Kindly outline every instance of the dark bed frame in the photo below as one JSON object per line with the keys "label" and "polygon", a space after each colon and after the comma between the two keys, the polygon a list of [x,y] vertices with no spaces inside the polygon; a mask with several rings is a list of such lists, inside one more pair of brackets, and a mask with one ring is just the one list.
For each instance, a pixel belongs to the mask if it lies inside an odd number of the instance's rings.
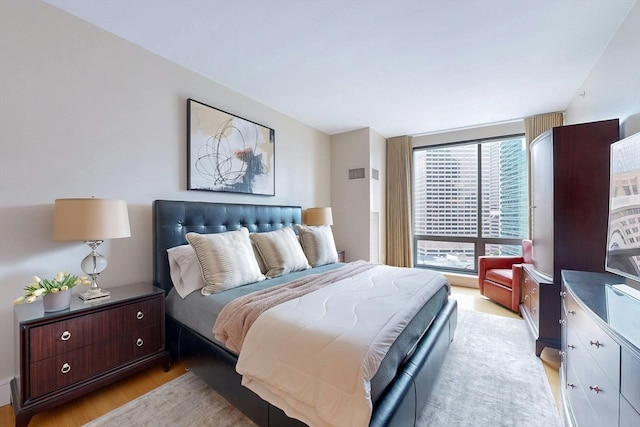
{"label": "dark bed frame", "polygon": [[[173,286],[170,276],[166,249],[186,243],[185,235],[189,232],[214,233],[235,230],[244,226],[251,232],[266,232],[301,223],[302,209],[297,206],[279,206],[232,204],[184,201],[156,200],[153,204],[153,256],[154,284],[168,293]],[[454,299],[448,300],[418,344],[414,353],[398,371],[396,376],[374,404],[370,426],[414,426],[431,390],[433,381],[441,366],[455,331],[457,318],[457,305]],[[241,385],[241,377],[235,370],[237,356],[167,315],[166,320],[166,341],[173,360],[184,360],[189,369],[205,381],[215,390],[260,426],[269,427],[300,427],[306,425],[299,421],[288,417],[283,411],[263,400],[253,392]]]}

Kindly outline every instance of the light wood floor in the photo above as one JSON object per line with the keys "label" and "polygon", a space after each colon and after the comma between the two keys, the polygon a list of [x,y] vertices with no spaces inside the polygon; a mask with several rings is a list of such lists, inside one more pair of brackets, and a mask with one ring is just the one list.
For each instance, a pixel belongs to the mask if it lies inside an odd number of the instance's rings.
{"label": "light wood floor", "polygon": [[[65,427],[80,426],[112,410],[185,373],[187,368],[179,362],[174,364],[169,372],[165,373],[160,366],[153,367],[147,370],[117,382],[60,407],[38,414],[31,419],[30,427]],[[458,300],[459,308],[519,319],[520,316],[480,296],[477,289],[453,286],[453,297]],[[559,384],[559,368],[560,362],[557,350],[545,349],[541,356],[550,385],[560,409]],[[15,427],[13,408],[10,404],[0,407],[0,426]],[[534,348],[532,344],[532,353]]]}

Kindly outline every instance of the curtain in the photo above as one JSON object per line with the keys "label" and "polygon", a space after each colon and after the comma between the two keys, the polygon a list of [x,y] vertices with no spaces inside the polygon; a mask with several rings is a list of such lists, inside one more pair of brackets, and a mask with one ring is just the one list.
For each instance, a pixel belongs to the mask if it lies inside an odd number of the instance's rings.
{"label": "curtain", "polygon": [[394,137],[387,140],[387,167],[386,210],[387,216],[386,239],[386,261],[388,265],[404,267],[413,267],[412,204],[412,137],[408,136]]}
{"label": "curtain", "polygon": [[563,112],[555,112],[553,113],[549,113],[528,117],[524,119],[526,142],[527,140],[527,147],[537,136],[554,127],[563,125]]}
{"label": "curtain", "polygon": [[[527,147],[529,147],[532,141],[541,134],[554,127],[563,125],[563,112],[556,112],[552,113],[548,113],[524,118],[525,131],[525,135]],[[528,193],[530,204],[533,204],[532,199],[531,178],[530,179]],[[530,216],[529,223],[529,236],[532,236],[532,219]],[[531,168],[530,157],[528,157],[528,162],[529,176],[531,177]]]}

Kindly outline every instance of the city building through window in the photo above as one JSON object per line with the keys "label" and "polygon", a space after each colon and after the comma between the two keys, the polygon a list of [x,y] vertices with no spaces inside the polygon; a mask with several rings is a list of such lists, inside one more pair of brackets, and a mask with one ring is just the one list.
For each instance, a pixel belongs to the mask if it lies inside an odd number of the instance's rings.
{"label": "city building through window", "polygon": [[521,240],[529,236],[528,166],[526,143],[524,134],[487,140],[414,148],[413,155],[414,192],[413,197],[414,266],[448,271],[477,272],[477,257],[481,255],[521,255]]}

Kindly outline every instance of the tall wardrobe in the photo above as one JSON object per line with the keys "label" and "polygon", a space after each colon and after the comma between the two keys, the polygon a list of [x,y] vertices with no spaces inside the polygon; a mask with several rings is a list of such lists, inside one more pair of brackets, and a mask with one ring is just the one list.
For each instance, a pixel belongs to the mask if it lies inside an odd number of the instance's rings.
{"label": "tall wardrobe", "polygon": [[556,127],[540,135],[530,145],[532,199],[531,208],[533,251],[533,264],[525,266],[522,296],[521,312],[536,339],[536,355],[540,355],[545,346],[560,348],[561,269],[604,272],[608,213],[610,144],[619,140],[619,119],[603,121]]}

